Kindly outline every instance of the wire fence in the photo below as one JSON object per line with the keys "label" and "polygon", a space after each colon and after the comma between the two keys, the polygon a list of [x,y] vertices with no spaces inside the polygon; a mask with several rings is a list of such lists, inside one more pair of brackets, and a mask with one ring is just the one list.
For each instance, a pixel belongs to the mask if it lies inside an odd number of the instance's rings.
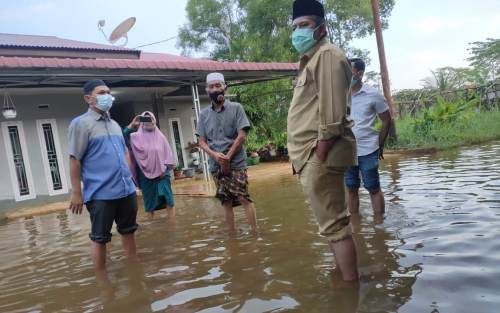
{"label": "wire fence", "polygon": [[478,110],[485,110],[500,109],[500,81],[496,81],[485,85],[448,91],[438,91],[426,89],[402,91],[394,93],[394,112],[399,119],[409,115],[414,117],[419,111],[431,107],[435,104],[438,97],[442,97],[445,101],[455,101],[458,99],[473,100],[476,96],[479,100]]}

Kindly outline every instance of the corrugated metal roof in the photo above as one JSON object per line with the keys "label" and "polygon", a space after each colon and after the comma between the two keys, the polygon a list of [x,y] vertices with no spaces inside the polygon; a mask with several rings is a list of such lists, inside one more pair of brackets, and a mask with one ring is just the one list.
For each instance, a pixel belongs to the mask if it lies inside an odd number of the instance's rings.
{"label": "corrugated metal roof", "polygon": [[297,70],[298,66],[296,63],[267,63],[245,62],[220,62],[211,60],[171,57],[167,55],[160,55],[155,59],[150,56],[139,60],[113,59],[74,59],[52,58],[14,57],[0,57],[0,68],[21,69],[59,69],[63,68],[70,69],[118,69],[149,70],[174,70],[205,71],[292,71]]}
{"label": "corrugated metal roof", "polygon": [[[154,70],[177,70],[200,71],[295,71],[299,66],[295,63],[267,63],[245,62],[224,62],[158,53],[142,52],[139,59],[116,59],[108,58],[90,59],[51,57],[0,56],[0,68],[9,69],[89,69]],[[0,33],[0,47],[28,47],[42,49],[47,48],[54,49],[97,50],[115,52],[126,52],[139,53],[139,50],[132,50],[120,47],[71,40],[50,36],[17,35]]]}
{"label": "corrugated metal roof", "polygon": [[126,52],[136,51],[126,48],[109,45],[86,42],[60,38],[53,36],[42,36],[28,35],[12,34],[0,33],[0,47],[21,48],[33,48],[56,49],[86,50],[100,51]]}

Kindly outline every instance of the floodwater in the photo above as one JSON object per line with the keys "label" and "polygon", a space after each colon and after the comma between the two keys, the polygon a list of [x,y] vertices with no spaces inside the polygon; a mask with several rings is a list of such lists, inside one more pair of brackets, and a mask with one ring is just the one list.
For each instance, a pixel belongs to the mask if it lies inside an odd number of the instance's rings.
{"label": "floodwater", "polygon": [[97,282],[92,271],[88,250],[89,215],[77,216],[62,213],[17,220],[0,225],[0,312],[200,312],[400,312],[500,312],[500,141],[492,144],[441,153],[436,155],[391,159],[383,162],[381,174],[387,202],[387,214],[384,221],[373,221],[367,193],[363,193],[361,206],[363,217],[353,223],[362,277],[359,286],[344,285],[332,267],[334,258],[324,240],[318,236],[313,217],[306,205],[298,182],[291,176],[278,175],[251,185],[251,191],[257,205],[261,234],[257,237],[249,236],[242,209],[237,210],[237,221],[241,229],[239,235],[233,238],[227,236],[216,199],[177,198],[178,215],[175,222],[160,218],[151,221],[143,220],[137,235],[139,263],[129,263],[122,258],[119,236],[115,235],[108,251],[110,258],[108,262],[109,282]]}

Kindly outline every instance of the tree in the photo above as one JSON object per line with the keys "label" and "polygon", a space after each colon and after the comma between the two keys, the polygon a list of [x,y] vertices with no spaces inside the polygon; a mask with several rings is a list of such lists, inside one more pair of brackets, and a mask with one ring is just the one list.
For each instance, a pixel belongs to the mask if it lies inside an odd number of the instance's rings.
{"label": "tree", "polygon": [[[285,62],[297,62],[298,53],[293,49],[291,41],[292,28],[291,27],[292,1],[288,0],[189,0],[186,7],[188,22],[179,29],[178,46],[182,48],[184,54],[195,52],[205,52],[213,59],[230,61]],[[245,107],[253,126],[253,133],[248,137],[251,144],[262,144],[270,140],[279,145],[286,144],[286,117],[292,93],[292,85],[289,79],[239,87],[233,87],[231,91]],[[368,51],[356,49],[350,45],[353,39],[366,36],[374,32],[370,0],[324,0],[327,26],[331,41],[345,50],[348,56],[362,57],[369,62]],[[396,0],[381,0],[381,11],[384,25],[387,26],[387,21]]]}
{"label": "tree", "polygon": [[212,47],[211,57],[221,59],[228,59],[237,60],[236,47],[240,46],[241,34],[244,30],[238,27],[241,17],[238,9],[238,1],[234,0],[189,0],[186,9],[189,22],[179,30],[179,36],[178,44],[183,50],[185,54],[189,54],[190,50],[199,51],[204,51]]}
{"label": "tree", "polygon": [[489,38],[483,42],[474,42],[470,44],[471,48],[468,49],[472,55],[467,60],[471,62],[471,66],[472,66],[479,70],[487,73],[488,78],[495,80],[500,74],[500,39],[495,39]]}
{"label": "tree", "polygon": [[[194,51],[201,52],[208,52],[211,57],[216,59],[250,61],[296,61],[298,56],[292,47],[290,38],[292,30],[291,26],[292,1],[286,0],[189,0],[186,9],[189,22],[180,28],[178,44],[183,50],[184,55]],[[348,55],[365,56],[349,45],[354,38],[361,38],[373,33],[374,29],[371,14],[370,0],[325,0],[326,21],[330,40],[335,44],[346,51]],[[394,6],[395,0],[381,0],[381,11],[383,23],[387,28],[387,21]]]}
{"label": "tree", "polygon": [[[349,46],[351,41],[356,38],[362,38],[367,36],[373,34],[374,30],[371,5],[370,0],[324,0],[327,24],[330,40],[350,55],[353,48]],[[380,0],[380,9],[383,27],[388,28],[388,19],[396,1],[394,0]]]}
{"label": "tree", "polygon": [[237,95],[237,101],[245,104],[245,110],[249,118],[252,122],[252,133],[254,136],[249,136],[249,141],[259,147],[261,147],[271,141],[279,147],[286,147],[287,115],[289,106],[292,96],[292,84],[290,79],[283,79],[271,82],[264,82],[238,87],[232,87],[230,92]]}
{"label": "tree", "polygon": [[432,76],[422,80],[423,87],[429,89],[436,89],[440,91],[447,91],[466,88],[472,85],[481,85],[485,83],[485,75],[484,71],[472,68],[465,68],[443,67],[435,70],[431,70]]}
{"label": "tree", "polygon": [[183,50],[184,55],[193,51],[202,52],[209,52],[210,57],[221,60],[244,61],[290,61],[295,60],[297,56],[291,45],[290,11],[290,1],[284,0],[189,0],[186,8],[189,22],[180,28],[178,44]]}

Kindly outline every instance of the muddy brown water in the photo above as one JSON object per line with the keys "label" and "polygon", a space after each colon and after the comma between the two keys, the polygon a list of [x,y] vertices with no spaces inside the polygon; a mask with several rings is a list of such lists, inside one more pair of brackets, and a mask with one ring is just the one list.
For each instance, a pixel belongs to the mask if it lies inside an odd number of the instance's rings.
{"label": "muddy brown water", "polygon": [[318,236],[313,217],[306,205],[298,182],[292,176],[278,175],[251,185],[251,192],[257,205],[261,233],[257,238],[248,234],[242,209],[237,209],[237,221],[241,231],[234,239],[227,236],[218,204],[214,199],[177,198],[178,215],[175,222],[160,218],[150,221],[142,220],[137,236],[139,262],[130,264],[122,258],[119,236],[115,235],[109,247],[108,282],[96,282],[88,255],[89,215],[77,216],[61,213],[0,223],[0,312],[286,312],[500,312],[500,141],[492,144],[455,150],[435,155],[386,160],[381,167],[382,186],[386,194],[387,214],[383,222],[372,220],[367,193],[362,193],[361,207],[363,218],[353,223],[362,276],[359,286],[344,285],[333,268],[334,258],[324,240]]}

